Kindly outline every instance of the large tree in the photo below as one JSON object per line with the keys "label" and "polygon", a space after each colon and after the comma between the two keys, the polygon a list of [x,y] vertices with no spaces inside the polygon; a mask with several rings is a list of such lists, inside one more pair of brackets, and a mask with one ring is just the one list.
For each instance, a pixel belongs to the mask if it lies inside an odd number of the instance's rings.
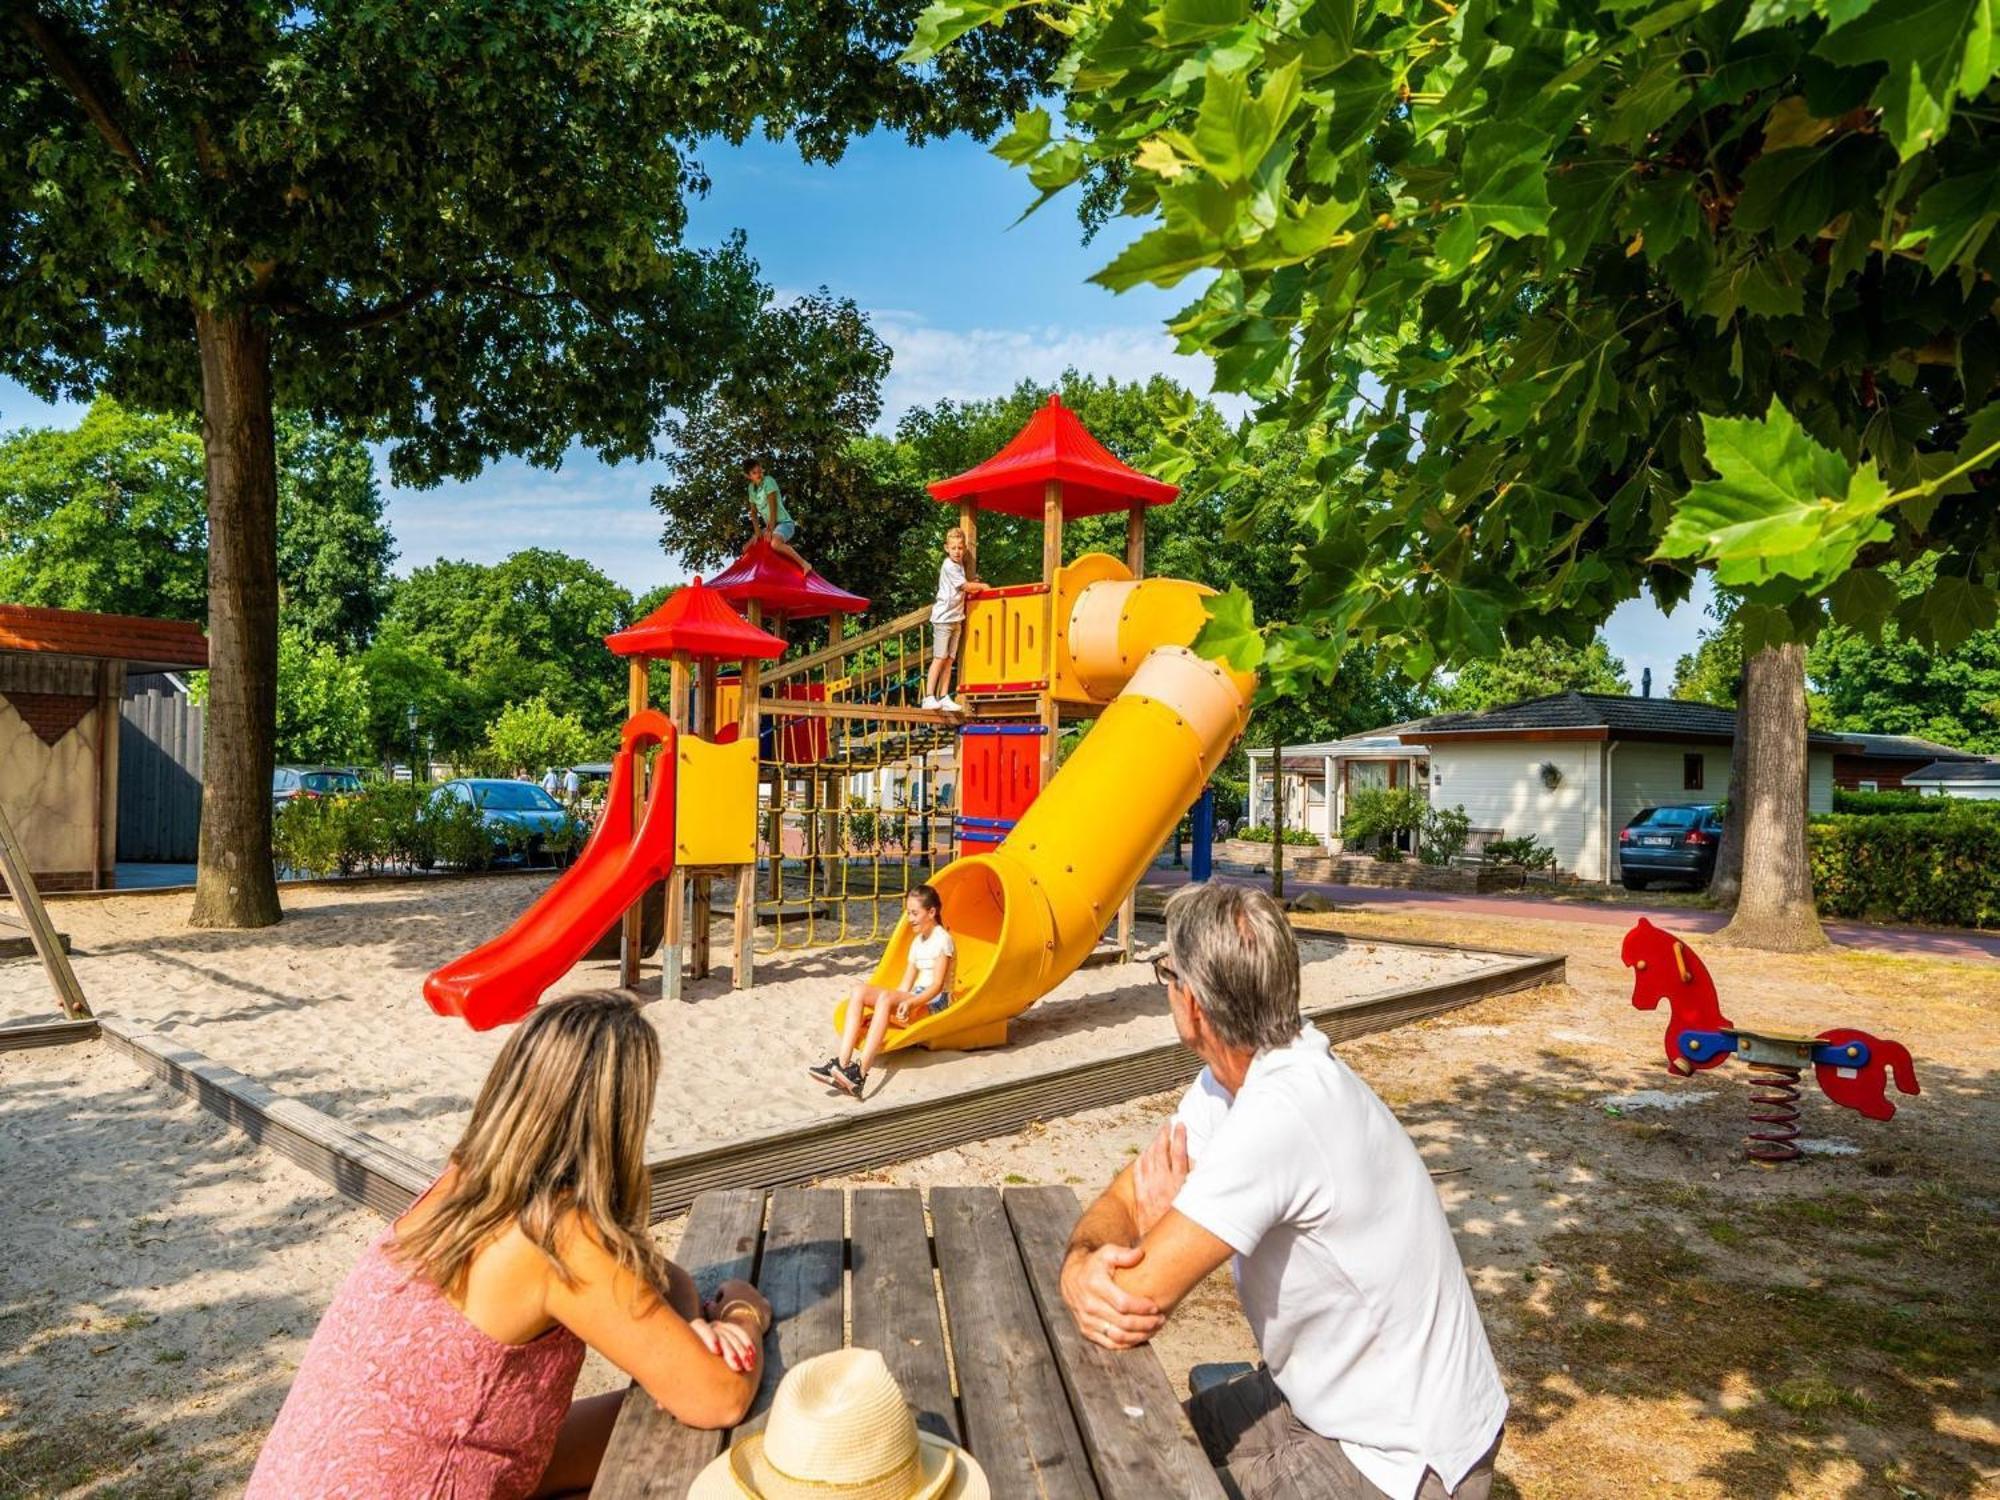
{"label": "large tree", "polygon": [[[198,422],[131,410],[109,397],[99,397],[74,428],[26,429],[0,441],[0,596],[15,602],[194,621],[207,616],[207,524],[202,451]],[[349,648],[366,640],[387,598],[392,545],[371,458],[364,444],[287,413],[277,423],[278,499],[277,574],[283,622],[310,639]]]}
{"label": "large tree", "polygon": [[1468,661],[1439,695],[1439,708],[1451,711],[1477,711],[1547,694],[1568,691],[1602,694],[1627,694],[1632,688],[1622,660],[1611,655],[1607,642],[1600,635],[1580,649],[1547,637],[1518,646],[1506,646],[1496,656]]}
{"label": "large tree", "polygon": [[691,150],[704,137],[793,132],[808,155],[837,157],[853,128],[885,123],[915,140],[956,128],[983,129],[1026,99],[1042,40],[1024,21],[921,76],[896,70],[893,54],[915,8],[905,0],[741,6],[614,0],[296,6],[267,0],[136,7],[89,0],[20,0],[0,28],[0,153],[15,169],[0,177],[0,370],[50,399],[106,391],[152,410],[200,410],[206,464],[212,676],[195,924],[254,927],[280,917],[269,847],[278,604],[274,406],[292,407],[389,444],[391,473],[404,484],[467,476],[503,452],[553,466],[574,440],[615,458],[647,455],[661,415],[698,399],[746,340],[763,296],[738,245],[704,253],[683,247],[684,195],[706,182]]}
{"label": "large tree", "polygon": [[[1786,0],[1470,3],[1254,4],[1090,0],[1060,8],[1064,133],[1037,108],[998,146],[1047,195],[1088,179],[1088,203],[1150,224],[1097,278],[1114,289],[1213,272],[1172,326],[1184,350],[1213,354],[1219,383],[1261,399],[1249,446],[1306,438],[1330,493],[1269,517],[1303,543],[1301,610],[1332,629],[1257,641],[1220,618],[1213,641],[1283,677],[1360,641],[1418,663],[1464,661],[1542,634],[1577,641],[1634,593],[1677,604],[1700,566],[1749,596],[1744,619],[1753,650],[1809,637],[1828,607],[1845,624],[1895,618],[1919,640],[1948,646],[1994,618],[1996,514],[1988,497],[2000,339],[1994,311],[2000,172],[1992,146],[2000,59],[1989,0]],[[1745,881],[1773,887],[1760,939],[1817,942],[1799,825],[1752,818]],[[1764,667],[1788,678],[1753,721],[1775,734],[1744,779],[1747,796],[1782,795],[1803,776],[1804,722],[1787,725],[1803,653],[1779,650]],[[1004,0],[942,0],[927,12],[913,58],[1018,7]],[[1938,553],[1940,587],[1899,604],[1878,566]]]}

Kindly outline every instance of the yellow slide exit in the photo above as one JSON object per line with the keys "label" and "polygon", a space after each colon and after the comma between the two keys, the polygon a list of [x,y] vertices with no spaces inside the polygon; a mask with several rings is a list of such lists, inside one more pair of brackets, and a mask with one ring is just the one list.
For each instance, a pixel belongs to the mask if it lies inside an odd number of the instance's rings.
{"label": "yellow slide exit", "polygon": [[[1191,806],[1247,720],[1254,678],[1188,650],[1206,619],[1205,586],[1166,578],[1135,580],[1117,559],[1093,553],[1060,570],[1055,593],[1056,679],[1072,697],[1108,706],[998,849],[953,861],[932,878],[959,956],[953,1003],[944,1011],[888,1033],[886,1048],[970,1049],[1004,1044],[1009,1021],[1068,978],[1092,950],[1180,817]],[[900,920],[872,977],[877,985],[895,986],[908,966],[908,922]],[[834,1012],[838,1029],[845,1001]]]}

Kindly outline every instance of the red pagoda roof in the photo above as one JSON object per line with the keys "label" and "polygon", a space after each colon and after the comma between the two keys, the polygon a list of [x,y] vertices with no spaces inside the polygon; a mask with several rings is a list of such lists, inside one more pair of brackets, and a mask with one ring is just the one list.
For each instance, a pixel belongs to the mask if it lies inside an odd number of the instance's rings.
{"label": "red pagoda roof", "polygon": [[606,638],[606,644],[615,655],[662,658],[682,653],[692,657],[735,660],[779,658],[786,650],[783,640],[747,622],[713,586],[705,585],[697,575],[693,583],[675,591],[647,617]]}
{"label": "red pagoda roof", "polygon": [[836,587],[816,572],[805,572],[776,555],[768,542],[760,535],[733,564],[711,580],[710,586],[735,604],[757,602],[766,608],[793,618],[810,618],[834,613],[861,614],[869,608],[869,600]]}
{"label": "red pagoda roof", "polygon": [[139,668],[164,671],[208,668],[208,643],[199,626],[186,622],[0,603],[0,652],[37,652],[125,662]]}
{"label": "red pagoda roof", "polygon": [[1061,506],[1065,519],[1125,510],[1136,504],[1164,505],[1177,497],[1179,488],[1133,470],[1103,447],[1054,393],[1045,406],[1037,410],[1020,432],[997,454],[969,471],[927,486],[937,501],[974,500],[980,508],[1028,518],[1042,517],[1046,482],[1061,483]]}

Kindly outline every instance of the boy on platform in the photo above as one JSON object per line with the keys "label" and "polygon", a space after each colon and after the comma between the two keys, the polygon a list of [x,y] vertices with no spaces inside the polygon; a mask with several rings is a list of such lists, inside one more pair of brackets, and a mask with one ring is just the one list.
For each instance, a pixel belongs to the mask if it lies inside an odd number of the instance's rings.
{"label": "boy on platform", "polygon": [[933,655],[921,708],[960,712],[960,706],[948,693],[964,627],[967,595],[981,587],[976,578],[976,566],[970,563],[966,533],[961,527],[953,527],[947,532],[931,620],[933,635]]}
{"label": "boy on platform", "polygon": [[790,544],[797,531],[797,524],[787,508],[775,479],[765,475],[762,460],[752,459],[745,462],[743,469],[748,485],[748,504],[758,533],[769,541],[773,551],[798,567],[802,573],[811,571],[804,559]]}

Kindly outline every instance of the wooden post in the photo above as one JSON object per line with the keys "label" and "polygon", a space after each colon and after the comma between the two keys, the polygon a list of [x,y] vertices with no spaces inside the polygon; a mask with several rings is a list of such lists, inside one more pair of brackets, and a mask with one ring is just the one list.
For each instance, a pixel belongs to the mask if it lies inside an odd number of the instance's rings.
{"label": "wooden post", "polygon": [[[842,612],[834,611],[828,614],[828,649],[837,652],[844,637],[845,616]],[[826,675],[830,682],[845,676],[845,657],[836,653],[829,662]]]}
{"label": "wooden post", "polygon": [[1044,665],[1047,679],[1038,699],[1038,717],[1043,729],[1041,752],[1041,786],[1045,789],[1055,773],[1060,720],[1059,708],[1053,693],[1056,577],[1062,565],[1063,531],[1062,489],[1060,481],[1050,480],[1045,483],[1043,517],[1043,542],[1041,580],[1047,590],[1044,605]]}
{"label": "wooden post", "polygon": [[[698,980],[707,977],[709,971],[712,918],[711,901],[712,877],[699,873],[690,880],[693,907],[689,970],[692,978]],[[712,659],[704,658],[699,661],[697,671],[696,722],[701,738],[713,739],[717,726],[717,663]]]}
{"label": "wooden post", "polygon": [[71,1020],[89,1019],[92,1013],[33,882],[24,848],[18,842],[4,814],[0,811],[0,872],[9,894],[19,908],[33,944],[42,961],[64,1015]]}
{"label": "wooden post", "polygon": [[94,761],[94,805],[92,821],[91,890],[104,889],[107,868],[115,875],[115,837],[111,857],[107,862],[105,846],[114,821],[107,819],[106,810],[109,805],[115,818],[115,787],[111,781],[111,765],[117,742],[118,720],[111,689],[112,663],[100,661],[96,667],[97,702],[96,706],[97,738]]}
{"label": "wooden post", "polygon": [[959,508],[959,526],[965,535],[968,558],[973,566],[967,571],[977,577],[977,505],[976,498],[969,497],[961,500]]}
{"label": "wooden post", "polygon": [[[643,911],[637,902],[624,913],[620,949],[620,987],[631,987],[639,981],[643,940]],[[638,715],[648,707],[648,661],[643,657],[634,657],[628,666],[628,717]],[[631,784],[631,803],[622,815],[629,817],[635,835],[644,810],[646,778],[642,764],[635,766]],[[672,775],[674,767],[669,764],[655,764],[654,775]],[[620,810],[607,807],[605,817],[620,816]]]}
{"label": "wooden post", "polygon": [[[686,939],[686,912],[688,880],[678,860],[666,883],[661,959],[662,969],[661,991],[663,999],[683,999],[683,964]],[[679,732],[689,732],[688,692],[689,684],[689,659],[685,653],[676,653],[669,661],[669,717]]]}
{"label": "wooden post", "polygon": [[[754,946],[756,887],[755,830],[756,808],[753,800],[751,858],[738,872],[734,915],[732,976],[734,989],[746,989],[754,982]],[[738,722],[740,738],[755,747],[759,736],[758,700],[760,664],[755,658],[743,662],[741,673],[741,697]],[[749,606],[749,621],[753,626],[759,624],[760,606],[753,600]]]}

